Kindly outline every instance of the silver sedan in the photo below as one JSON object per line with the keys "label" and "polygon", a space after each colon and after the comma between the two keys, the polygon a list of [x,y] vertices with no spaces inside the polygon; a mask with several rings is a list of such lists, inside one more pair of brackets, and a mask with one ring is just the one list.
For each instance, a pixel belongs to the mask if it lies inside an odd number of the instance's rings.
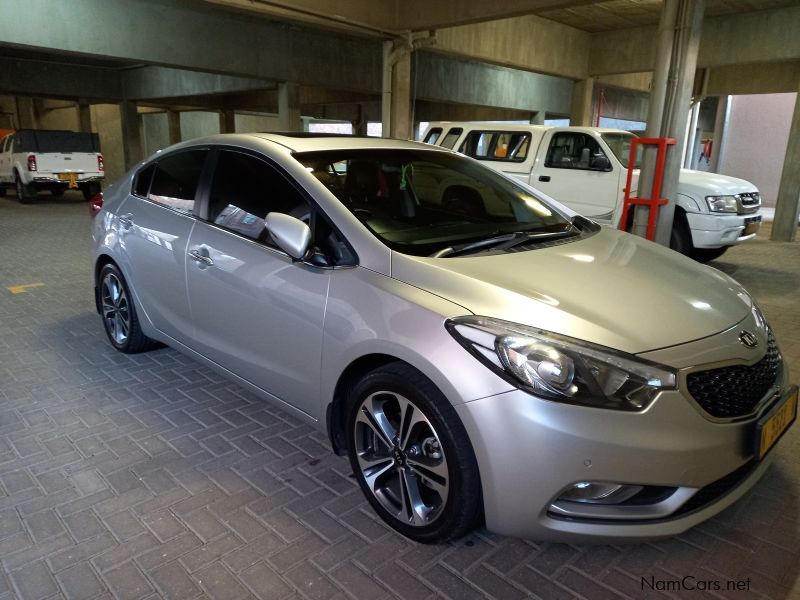
{"label": "silver sedan", "polygon": [[452,152],[421,144],[365,138],[255,134],[215,136],[169,147],[134,168],[101,197],[91,200],[96,303],[111,344],[123,353],[141,352],[162,343],[180,350],[328,434],[334,452],[346,454],[368,502],[392,528],[419,542],[436,542],[462,535],[482,522],[495,532],[539,539],[580,540],[644,539],[678,534],[727,507],[753,486],[769,465],[775,445],[797,416],[797,396],[771,330],[751,296],[730,277],[640,238],[600,227],[534,190]]}

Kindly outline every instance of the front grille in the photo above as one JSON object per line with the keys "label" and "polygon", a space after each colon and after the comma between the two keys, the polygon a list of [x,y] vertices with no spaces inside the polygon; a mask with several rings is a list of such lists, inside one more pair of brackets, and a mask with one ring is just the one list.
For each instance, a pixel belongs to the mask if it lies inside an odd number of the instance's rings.
{"label": "front grille", "polygon": [[768,391],[776,382],[781,363],[780,353],[771,330],[768,330],[768,345],[766,354],[759,362],[751,366],[737,365],[690,373],[687,377],[688,391],[700,406],[713,417],[722,418],[735,418],[750,415]]}
{"label": "front grille", "polygon": [[741,214],[751,213],[757,211],[761,204],[760,194],[757,192],[751,192],[749,193],[742,193],[737,195],[738,199],[738,212]]}

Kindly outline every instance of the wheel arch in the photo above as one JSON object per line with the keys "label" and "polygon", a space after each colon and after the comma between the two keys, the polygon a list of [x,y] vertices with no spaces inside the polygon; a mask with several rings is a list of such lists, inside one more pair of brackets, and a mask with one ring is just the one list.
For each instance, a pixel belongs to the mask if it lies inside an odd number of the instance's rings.
{"label": "wheel arch", "polygon": [[420,372],[417,368],[406,361],[388,354],[378,353],[370,353],[362,356],[351,361],[338,377],[333,396],[327,406],[325,415],[328,435],[334,453],[341,456],[346,454],[345,426],[346,400],[349,390],[361,379],[370,372],[392,362],[400,362]]}

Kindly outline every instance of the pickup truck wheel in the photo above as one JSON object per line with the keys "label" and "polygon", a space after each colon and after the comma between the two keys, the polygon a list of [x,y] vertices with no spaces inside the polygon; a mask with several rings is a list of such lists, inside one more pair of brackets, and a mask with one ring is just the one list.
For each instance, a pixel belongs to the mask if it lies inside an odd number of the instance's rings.
{"label": "pickup truck wheel", "polygon": [[684,255],[689,256],[692,250],[691,235],[684,215],[676,212],[671,233],[670,242],[670,248]]}
{"label": "pickup truck wheel", "polygon": [[705,263],[718,258],[726,252],[729,246],[722,246],[724,247],[711,249],[697,248],[692,251],[692,257],[699,262]]}
{"label": "pickup truck wheel", "polygon": [[4,197],[7,195],[7,191],[5,187],[4,186],[0,186],[0,197]]}
{"label": "pickup truck wheel", "polygon": [[21,204],[26,204],[30,202],[34,196],[31,192],[30,187],[22,183],[22,182],[18,175],[15,179],[15,185],[16,193],[18,200]]}
{"label": "pickup truck wheel", "polygon": [[99,184],[95,183],[90,183],[81,187],[82,192],[85,200],[89,201],[96,195],[101,192],[101,188]]}

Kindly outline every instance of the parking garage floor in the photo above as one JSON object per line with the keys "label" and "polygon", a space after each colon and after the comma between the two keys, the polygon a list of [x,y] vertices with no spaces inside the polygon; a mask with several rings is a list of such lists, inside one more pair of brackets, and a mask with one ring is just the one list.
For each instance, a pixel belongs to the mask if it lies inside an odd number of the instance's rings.
{"label": "parking garage floor", "polygon": [[[636,545],[565,545],[505,538],[481,531],[447,546],[421,546],[403,539],[377,520],[360,494],[345,459],[332,455],[323,436],[169,348],[131,357],[116,353],[107,341],[93,305],[87,207],[79,195],[60,200],[44,195],[31,205],[19,205],[12,194],[0,201],[0,598],[249,598],[527,598],[800,598],[800,425],[778,447],[776,463],[755,489],[726,512],[675,539]],[[800,367],[800,243],[773,243],[765,236],[731,251],[714,264],[744,283],[760,301],[798,380]]]}

